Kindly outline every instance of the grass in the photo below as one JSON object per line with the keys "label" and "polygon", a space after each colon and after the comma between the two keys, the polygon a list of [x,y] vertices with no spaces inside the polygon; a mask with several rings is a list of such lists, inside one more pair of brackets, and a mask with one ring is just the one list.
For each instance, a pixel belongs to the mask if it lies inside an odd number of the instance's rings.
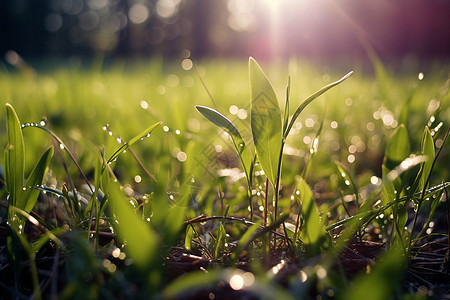
{"label": "grass", "polygon": [[[0,73],[0,100],[7,104],[7,114],[0,114],[4,134],[0,138],[6,152],[1,171],[1,260],[2,294],[12,297],[74,298],[127,297],[150,298],[248,296],[259,298],[282,298],[311,297],[357,299],[371,286],[380,286],[378,298],[394,294],[399,298],[409,294],[419,298],[428,295],[449,296],[448,275],[444,261],[448,231],[446,220],[449,156],[445,133],[450,121],[448,67],[431,69],[419,80],[419,70],[397,74],[390,70],[371,76],[360,66],[355,66],[353,75],[309,104],[308,97],[345,74],[350,70],[321,71],[301,61],[291,60],[287,67],[250,62],[250,85],[247,64],[241,61],[199,62],[195,69],[183,70],[181,62],[155,60],[134,65],[119,63],[104,66],[56,68],[38,72],[26,66],[18,70],[3,69]],[[261,90],[271,99],[262,107],[255,102]],[[421,263],[427,260],[437,268],[425,269]],[[279,121],[278,135],[270,133]],[[275,109],[277,114],[260,115]],[[290,100],[279,102],[281,95]]]}

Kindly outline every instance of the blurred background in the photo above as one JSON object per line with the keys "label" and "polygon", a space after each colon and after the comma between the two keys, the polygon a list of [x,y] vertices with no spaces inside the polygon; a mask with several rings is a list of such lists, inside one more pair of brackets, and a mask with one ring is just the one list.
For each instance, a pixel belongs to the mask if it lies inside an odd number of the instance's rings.
{"label": "blurred background", "polygon": [[401,63],[406,59],[416,59],[422,61],[447,59],[450,53],[450,0],[385,0],[369,1],[347,0],[39,0],[1,0],[0,5],[0,56],[7,61],[17,59],[16,53],[27,59],[45,59],[87,58],[101,55],[106,58],[179,57],[188,51],[195,58],[214,58],[223,57],[246,58],[251,55],[259,59],[275,60],[294,56],[321,61],[330,61],[366,58],[368,49],[374,49],[383,60]]}

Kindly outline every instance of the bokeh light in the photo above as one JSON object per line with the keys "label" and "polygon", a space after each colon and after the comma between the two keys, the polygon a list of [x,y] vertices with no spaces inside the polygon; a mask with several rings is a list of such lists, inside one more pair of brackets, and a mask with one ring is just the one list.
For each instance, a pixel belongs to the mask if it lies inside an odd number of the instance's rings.
{"label": "bokeh light", "polygon": [[[126,55],[136,54],[149,55],[179,56],[183,49],[189,49],[198,57],[210,55],[245,56],[251,55],[270,59],[287,58],[291,56],[305,56],[315,59],[333,59],[337,57],[347,58],[357,55],[367,58],[366,47],[368,43],[383,54],[388,53],[393,57],[429,56],[438,57],[447,56],[450,49],[448,34],[450,23],[448,16],[449,4],[445,1],[395,1],[381,0],[367,5],[355,0],[342,1],[276,0],[230,0],[220,1],[180,0],[46,0],[37,11],[31,1],[9,1],[2,13],[4,32],[8,32],[0,48],[2,54],[11,49],[23,55],[33,53],[39,48],[43,54],[91,55],[97,52]],[[328,84],[333,76],[325,71],[321,79]],[[423,70],[417,70],[418,81],[426,79]],[[37,39],[39,43],[30,43],[29,39]],[[33,12],[32,20],[28,15]],[[348,100],[345,105],[351,106]],[[33,26],[28,25],[33,20]]]}

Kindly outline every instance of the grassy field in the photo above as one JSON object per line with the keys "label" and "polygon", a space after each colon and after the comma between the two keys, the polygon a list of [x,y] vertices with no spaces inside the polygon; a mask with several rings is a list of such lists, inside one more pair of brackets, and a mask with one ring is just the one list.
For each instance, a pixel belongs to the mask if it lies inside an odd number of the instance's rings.
{"label": "grassy field", "polygon": [[[381,299],[386,295],[414,295],[419,298],[434,295],[449,295],[448,274],[443,263],[448,236],[446,205],[450,156],[445,136],[450,121],[449,66],[444,64],[425,70],[382,70],[373,75],[370,67],[352,66],[346,69],[321,67],[295,59],[283,64],[260,64],[277,94],[281,115],[285,113],[286,86],[290,75],[290,116],[305,98],[353,70],[353,75],[309,104],[294,122],[284,145],[278,198],[274,180],[269,184],[265,160],[257,146],[260,160],[241,162],[252,166],[253,172],[245,172],[229,134],[196,111],[196,105],[208,106],[219,112],[235,125],[254,158],[255,127],[251,123],[252,108],[248,66],[246,61],[199,61],[193,69],[189,60],[165,62],[156,59],[148,61],[36,68],[24,64],[17,69],[2,66],[0,73],[0,104],[11,104],[22,124],[37,123],[22,129],[25,148],[23,161],[26,180],[43,153],[53,145],[55,150],[39,188],[22,187],[41,192],[33,209],[11,210],[13,195],[8,177],[16,172],[7,169],[8,158],[1,162],[1,261],[2,294],[10,297],[77,298],[130,297],[149,298],[220,297],[291,298],[297,297],[359,299],[368,286],[381,286],[373,299]],[[444,266],[433,278],[416,279],[420,270],[413,258],[419,256],[418,246],[444,238],[443,253],[436,254],[433,263]],[[0,144],[11,145],[12,112],[0,114]],[[119,148],[126,151],[117,157],[113,154]],[[7,145],[6,152],[18,149]],[[350,271],[352,264],[360,267]]]}

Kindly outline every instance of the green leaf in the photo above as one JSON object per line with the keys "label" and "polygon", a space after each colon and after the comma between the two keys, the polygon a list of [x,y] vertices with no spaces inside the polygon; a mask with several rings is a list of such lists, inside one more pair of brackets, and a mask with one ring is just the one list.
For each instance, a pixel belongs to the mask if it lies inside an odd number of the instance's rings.
{"label": "green leaf", "polygon": [[4,155],[5,173],[5,178],[6,188],[10,195],[9,203],[13,206],[16,206],[22,190],[24,182],[25,154],[24,144],[21,125],[18,117],[13,107],[8,103],[6,104],[7,118],[7,125],[6,123],[8,142]]}
{"label": "green leaf", "polygon": [[107,194],[111,208],[117,218],[117,223],[114,222],[115,231],[120,239],[126,243],[127,248],[127,252],[138,268],[144,269],[148,268],[152,261],[156,256],[159,245],[158,236],[147,223],[141,220],[136,214],[126,196],[121,190],[119,183],[114,181],[107,172]]}
{"label": "green leaf", "polygon": [[410,155],[410,144],[409,139],[408,132],[404,124],[400,124],[395,130],[386,148],[385,155],[385,164],[387,168],[391,170],[402,162],[406,158]]}
{"label": "green leaf", "polygon": [[290,105],[289,100],[290,94],[291,78],[289,75],[288,79],[288,83],[286,89],[286,98],[284,114],[283,127],[283,134],[284,134],[287,128],[289,121],[289,115]]}
{"label": "green leaf", "polygon": [[304,179],[298,176],[298,183],[296,189],[296,194],[300,203],[301,207],[301,215],[303,219],[303,223],[300,234],[301,239],[304,241],[308,256],[312,256],[320,254],[320,247],[324,237],[326,234],[325,227],[323,223],[320,218],[318,208],[313,197],[313,194],[310,188]]}
{"label": "green leaf", "polygon": [[227,118],[223,115],[217,111],[211,108],[197,105],[196,108],[199,112],[213,123],[226,131],[231,137],[233,143],[243,165],[246,174],[248,179],[251,178],[251,165],[253,160],[250,151],[247,147],[239,131],[233,123]]}
{"label": "green leaf", "polygon": [[33,169],[25,184],[26,189],[21,196],[16,206],[28,213],[32,210],[37,200],[40,191],[34,188],[41,185],[45,174],[48,167],[54,151],[53,147],[50,147],[42,156]]}
{"label": "green leaf", "polygon": [[159,125],[162,123],[160,122],[156,122],[156,123],[147,128],[137,135],[127,142],[122,145],[108,160],[107,162],[109,163],[113,161],[125,150],[136,142],[145,137],[149,136],[152,131]]}
{"label": "green leaf", "polygon": [[185,244],[185,248],[188,252],[189,251],[191,250],[191,246],[194,232],[191,224],[188,224],[187,228],[186,229]]}
{"label": "green leaf", "polygon": [[277,97],[271,84],[261,68],[253,58],[249,58],[249,75],[251,91],[251,127],[256,151],[261,165],[266,175],[273,185],[276,183],[282,143],[282,120],[281,113]]}
{"label": "green leaf", "polygon": [[[400,194],[400,193],[404,187],[404,185],[401,179],[400,175],[409,170],[417,165],[422,163],[427,160],[427,156],[421,155],[416,156],[412,155],[400,162],[398,166],[391,170],[384,164],[382,166],[383,193],[384,204],[386,204],[392,200],[397,197],[396,193]],[[414,193],[416,184],[414,182],[411,193]],[[421,170],[418,176],[421,176],[422,172]]]}
{"label": "green leaf", "polygon": [[427,156],[427,160],[423,165],[422,169],[423,167],[422,175],[420,179],[419,187],[419,191],[423,189],[428,176],[430,175],[431,170],[433,163],[435,152],[433,138],[430,131],[428,127],[425,127],[424,134],[423,132],[422,147],[422,154]]}
{"label": "green leaf", "polygon": [[351,71],[340,79],[322,88],[310,96],[302,102],[295,112],[287,128],[284,132],[283,134],[283,138],[286,139],[290,131],[296,120],[302,111],[314,100],[330,89],[339,84],[348,78],[353,72],[354,71]]}
{"label": "green leaf", "polygon": [[128,142],[128,146],[130,146],[134,144],[136,142],[145,137],[149,136],[152,131],[158,126],[162,123],[159,121],[144,130],[133,138]]}

